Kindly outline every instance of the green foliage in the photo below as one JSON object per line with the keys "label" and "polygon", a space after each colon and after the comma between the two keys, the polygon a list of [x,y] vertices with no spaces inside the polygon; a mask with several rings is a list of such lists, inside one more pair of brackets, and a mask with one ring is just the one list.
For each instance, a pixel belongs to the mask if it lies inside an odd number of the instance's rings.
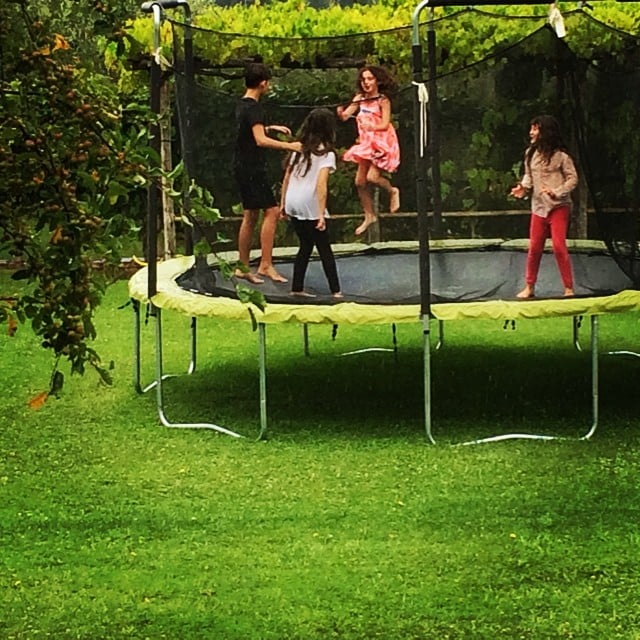
{"label": "green foliage", "polygon": [[[62,35],[52,35],[41,21],[24,24],[27,38],[11,60],[7,75],[16,79],[2,86],[3,118],[0,137],[0,247],[24,264],[13,277],[33,282],[31,289],[17,301],[12,311],[20,320],[28,320],[45,347],[71,360],[73,372],[83,373],[86,363],[97,369],[106,380],[107,375],[96,351],[86,344],[95,337],[93,314],[106,286],[104,274],[94,268],[94,261],[119,262],[122,241],[137,230],[135,191],[146,185],[146,131],[140,124],[148,118],[145,110],[133,105],[123,109],[108,80],[81,67],[76,52]],[[138,129],[134,136],[128,128]],[[29,19],[24,11],[18,15]]]}
{"label": "green foliage", "polygon": [[[258,55],[276,68],[285,59],[288,66],[309,66],[330,58],[347,56],[387,64],[402,83],[411,79],[411,28],[415,2],[382,2],[344,7],[335,4],[317,10],[301,0],[284,0],[280,2],[237,4],[225,7],[213,7],[208,3],[195,4],[194,24],[199,28],[216,32],[215,39],[198,29],[194,30],[194,48],[201,57],[216,66]],[[495,6],[482,12],[465,9],[440,7],[422,12],[423,25],[433,16],[439,45],[442,51],[439,63],[441,73],[480,60],[497,49],[505,48],[547,23],[548,6]],[[577,53],[591,58],[602,52],[621,52],[623,46],[614,31],[604,32],[592,21],[580,18],[586,14],[614,28],[632,34],[637,33],[640,22],[640,10],[637,3],[599,2],[587,10],[562,8],[567,26],[567,40]],[[151,22],[148,17],[137,17],[128,27],[131,39],[150,52],[151,46]],[[165,23],[163,27],[163,42],[170,42],[170,30]],[[524,17],[528,20],[499,20],[500,17]],[[179,12],[170,16],[180,21],[183,15]],[[427,28],[422,25],[420,37],[425,38]],[[457,14],[456,20],[442,20],[453,14]]]}

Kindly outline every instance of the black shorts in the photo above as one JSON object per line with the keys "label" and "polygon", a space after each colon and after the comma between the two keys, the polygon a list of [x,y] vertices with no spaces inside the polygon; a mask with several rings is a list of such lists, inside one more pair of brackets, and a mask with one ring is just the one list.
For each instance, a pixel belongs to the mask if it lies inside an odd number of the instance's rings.
{"label": "black shorts", "polygon": [[274,195],[267,176],[266,171],[251,172],[243,171],[240,167],[234,170],[237,185],[240,193],[242,205],[244,209],[265,209],[273,207],[277,205],[277,201]]}

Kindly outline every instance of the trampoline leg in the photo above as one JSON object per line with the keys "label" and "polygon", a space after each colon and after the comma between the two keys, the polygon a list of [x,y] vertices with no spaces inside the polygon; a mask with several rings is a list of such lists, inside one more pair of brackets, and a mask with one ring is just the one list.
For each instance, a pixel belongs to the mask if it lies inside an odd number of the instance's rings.
{"label": "trampoline leg", "polygon": [[[140,313],[140,303],[136,300],[132,300],[132,304],[134,312],[134,350],[133,367],[134,387],[137,393],[142,394],[147,392],[154,388],[157,384],[156,380],[143,387],[141,383],[141,345],[140,334],[141,330]],[[190,325],[191,335],[191,347],[190,362],[186,373],[189,375],[194,373],[196,369],[196,334],[197,330],[196,323],[196,318],[192,316]],[[181,374],[163,374],[163,380],[180,375]],[[150,315],[154,315],[153,307],[151,307]]]}
{"label": "trampoline leg", "polygon": [[582,348],[579,341],[579,332],[582,322],[582,316],[573,316],[572,321],[573,319],[573,344],[577,351],[581,352]]}
{"label": "trampoline leg", "polygon": [[591,382],[592,398],[592,424],[590,430],[580,440],[590,439],[595,432],[598,425],[599,413],[599,371],[598,336],[598,316],[594,314],[591,318],[591,358],[592,378]]}
{"label": "trampoline leg", "polygon": [[266,325],[260,322],[258,326],[259,344],[259,378],[260,396],[260,431],[258,436],[258,440],[262,440],[267,439],[267,408],[266,385]]}
{"label": "trampoline leg", "polygon": [[432,435],[431,424],[431,383],[430,350],[430,319],[428,315],[424,315],[422,319],[423,325],[423,361],[424,383],[424,405],[425,425],[426,437],[431,444],[436,444]]}
{"label": "trampoline leg", "polygon": [[616,351],[611,351],[607,352],[607,355],[614,355],[612,356],[619,355],[636,357],[640,358],[640,354],[636,352],[625,350],[620,350]]}
{"label": "trampoline leg", "polygon": [[444,345],[444,321],[442,320],[438,320],[438,340],[435,347],[435,351],[441,349]]}
{"label": "trampoline leg", "polygon": [[305,323],[302,325],[303,331],[303,343],[304,355],[308,357],[310,355],[309,344],[309,340],[308,325],[309,324]]}
{"label": "trampoline leg", "polygon": [[195,372],[196,368],[197,339],[196,338],[197,321],[195,315],[191,319],[190,327],[191,337],[191,357],[187,373],[192,374]]}
{"label": "trampoline leg", "polygon": [[392,341],[393,347],[394,359],[397,364],[398,361],[398,353],[397,332],[397,328],[395,323],[392,323]]}
{"label": "trampoline leg", "polygon": [[138,300],[132,299],[132,304],[134,315],[134,325],[133,346],[134,350],[133,357],[133,374],[134,388],[137,393],[141,394],[143,391],[141,384],[141,368],[140,364],[141,360],[140,355],[140,304]]}
{"label": "trampoline leg", "polygon": [[161,310],[151,304],[152,314],[156,319],[156,378],[155,382],[156,392],[156,403],[159,418],[163,426],[173,428],[187,428],[210,429],[235,437],[241,437],[240,434],[236,433],[225,428],[211,423],[172,423],[167,419],[164,408],[163,389],[163,385],[165,377],[163,372],[162,335],[161,314]]}
{"label": "trampoline leg", "polygon": [[590,428],[584,436],[578,437],[572,437],[516,433],[494,436],[461,443],[458,443],[463,446],[468,445],[502,441],[510,439],[560,440],[587,440],[591,438],[597,429],[599,417],[599,344],[598,340],[599,336],[598,316],[594,314],[591,318],[591,389],[592,411],[592,423]]}

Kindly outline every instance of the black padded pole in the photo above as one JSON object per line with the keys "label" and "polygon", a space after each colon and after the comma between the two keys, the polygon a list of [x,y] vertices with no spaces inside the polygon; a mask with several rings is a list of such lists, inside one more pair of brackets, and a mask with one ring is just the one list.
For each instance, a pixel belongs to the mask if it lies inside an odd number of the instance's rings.
{"label": "black padded pole", "polygon": [[[148,297],[150,298],[157,293],[157,249],[158,219],[161,201],[160,188],[157,178],[151,178],[148,188],[147,219],[147,245],[146,258],[148,265]],[[150,128],[151,140],[150,145],[160,158],[160,131],[158,119],[160,112],[161,67],[154,54],[151,61],[150,76],[150,108],[155,117]]]}
{"label": "black padded pole", "polygon": [[421,126],[423,120],[421,103],[419,97],[419,86],[423,83],[422,70],[422,48],[419,43],[412,46],[413,79],[416,89],[414,100],[414,139],[416,194],[416,203],[419,245],[419,271],[421,315],[429,317],[430,311],[430,273],[429,232],[426,185],[427,168],[426,155],[427,151]]}
{"label": "black padded pole", "polygon": [[429,99],[428,119],[429,123],[429,151],[431,175],[431,191],[433,212],[432,225],[432,230],[434,237],[443,237],[443,222],[442,217],[443,211],[441,181],[440,148],[440,124],[437,85],[436,79],[437,73],[436,48],[436,32],[431,20],[428,25],[427,38],[428,85]]}
{"label": "black padded pole", "polygon": [[[188,181],[194,174],[194,163],[193,159],[195,142],[195,133],[193,129],[193,113],[195,78],[193,50],[193,36],[191,26],[191,13],[187,6],[185,10],[185,22],[183,43],[184,53],[183,69],[184,79],[182,101],[177,100],[177,104],[182,104],[182,110],[180,121],[181,153]],[[200,240],[201,233],[199,225],[195,224],[193,226],[185,225],[185,248],[187,255],[193,254],[194,245]],[[187,213],[190,209],[189,195],[186,191],[184,197],[184,209]]]}

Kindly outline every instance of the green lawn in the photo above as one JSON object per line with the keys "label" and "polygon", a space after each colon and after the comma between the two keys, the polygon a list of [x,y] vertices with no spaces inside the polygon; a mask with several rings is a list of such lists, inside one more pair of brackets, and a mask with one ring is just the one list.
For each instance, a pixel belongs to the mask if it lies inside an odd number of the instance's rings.
{"label": "green lawn", "polygon": [[[572,347],[570,319],[518,322],[515,332],[489,320],[446,324],[446,347],[433,354],[433,429],[438,445],[427,445],[424,434],[420,324],[398,326],[399,356],[378,352],[341,357],[348,350],[391,345],[390,327],[341,327],[334,342],[329,325],[310,327],[311,357],[304,357],[299,326],[270,326],[267,333],[270,440],[236,439],[203,430],[166,429],[158,424],[154,394],[136,395],[132,382],[132,313],[123,282],[110,291],[97,319],[99,353],[115,363],[113,388],[103,387],[94,374],[66,379],[63,395],[34,412],[27,400],[47,386],[52,360],[25,326],[14,339],[0,337],[0,389],[6,406],[0,415],[0,638],[213,638],[222,640],[285,639],[583,639],[640,638],[640,481],[639,358],[601,356],[600,427],[591,441],[514,441],[466,447],[451,446],[451,442],[512,431],[575,435],[587,431],[591,421],[588,322],[581,354]],[[166,382],[168,419],[212,421],[253,437],[259,425],[257,336],[248,325],[200,321],[197,373]],[[640,313],[601,317],[601,350],[640,350]],[[166,370],[184,371],[188,363],[188,319],[164,314]],[[153,377],[153,321],[143,328],[145,382]],[[1,275],[3,293],[13,285]]]}

